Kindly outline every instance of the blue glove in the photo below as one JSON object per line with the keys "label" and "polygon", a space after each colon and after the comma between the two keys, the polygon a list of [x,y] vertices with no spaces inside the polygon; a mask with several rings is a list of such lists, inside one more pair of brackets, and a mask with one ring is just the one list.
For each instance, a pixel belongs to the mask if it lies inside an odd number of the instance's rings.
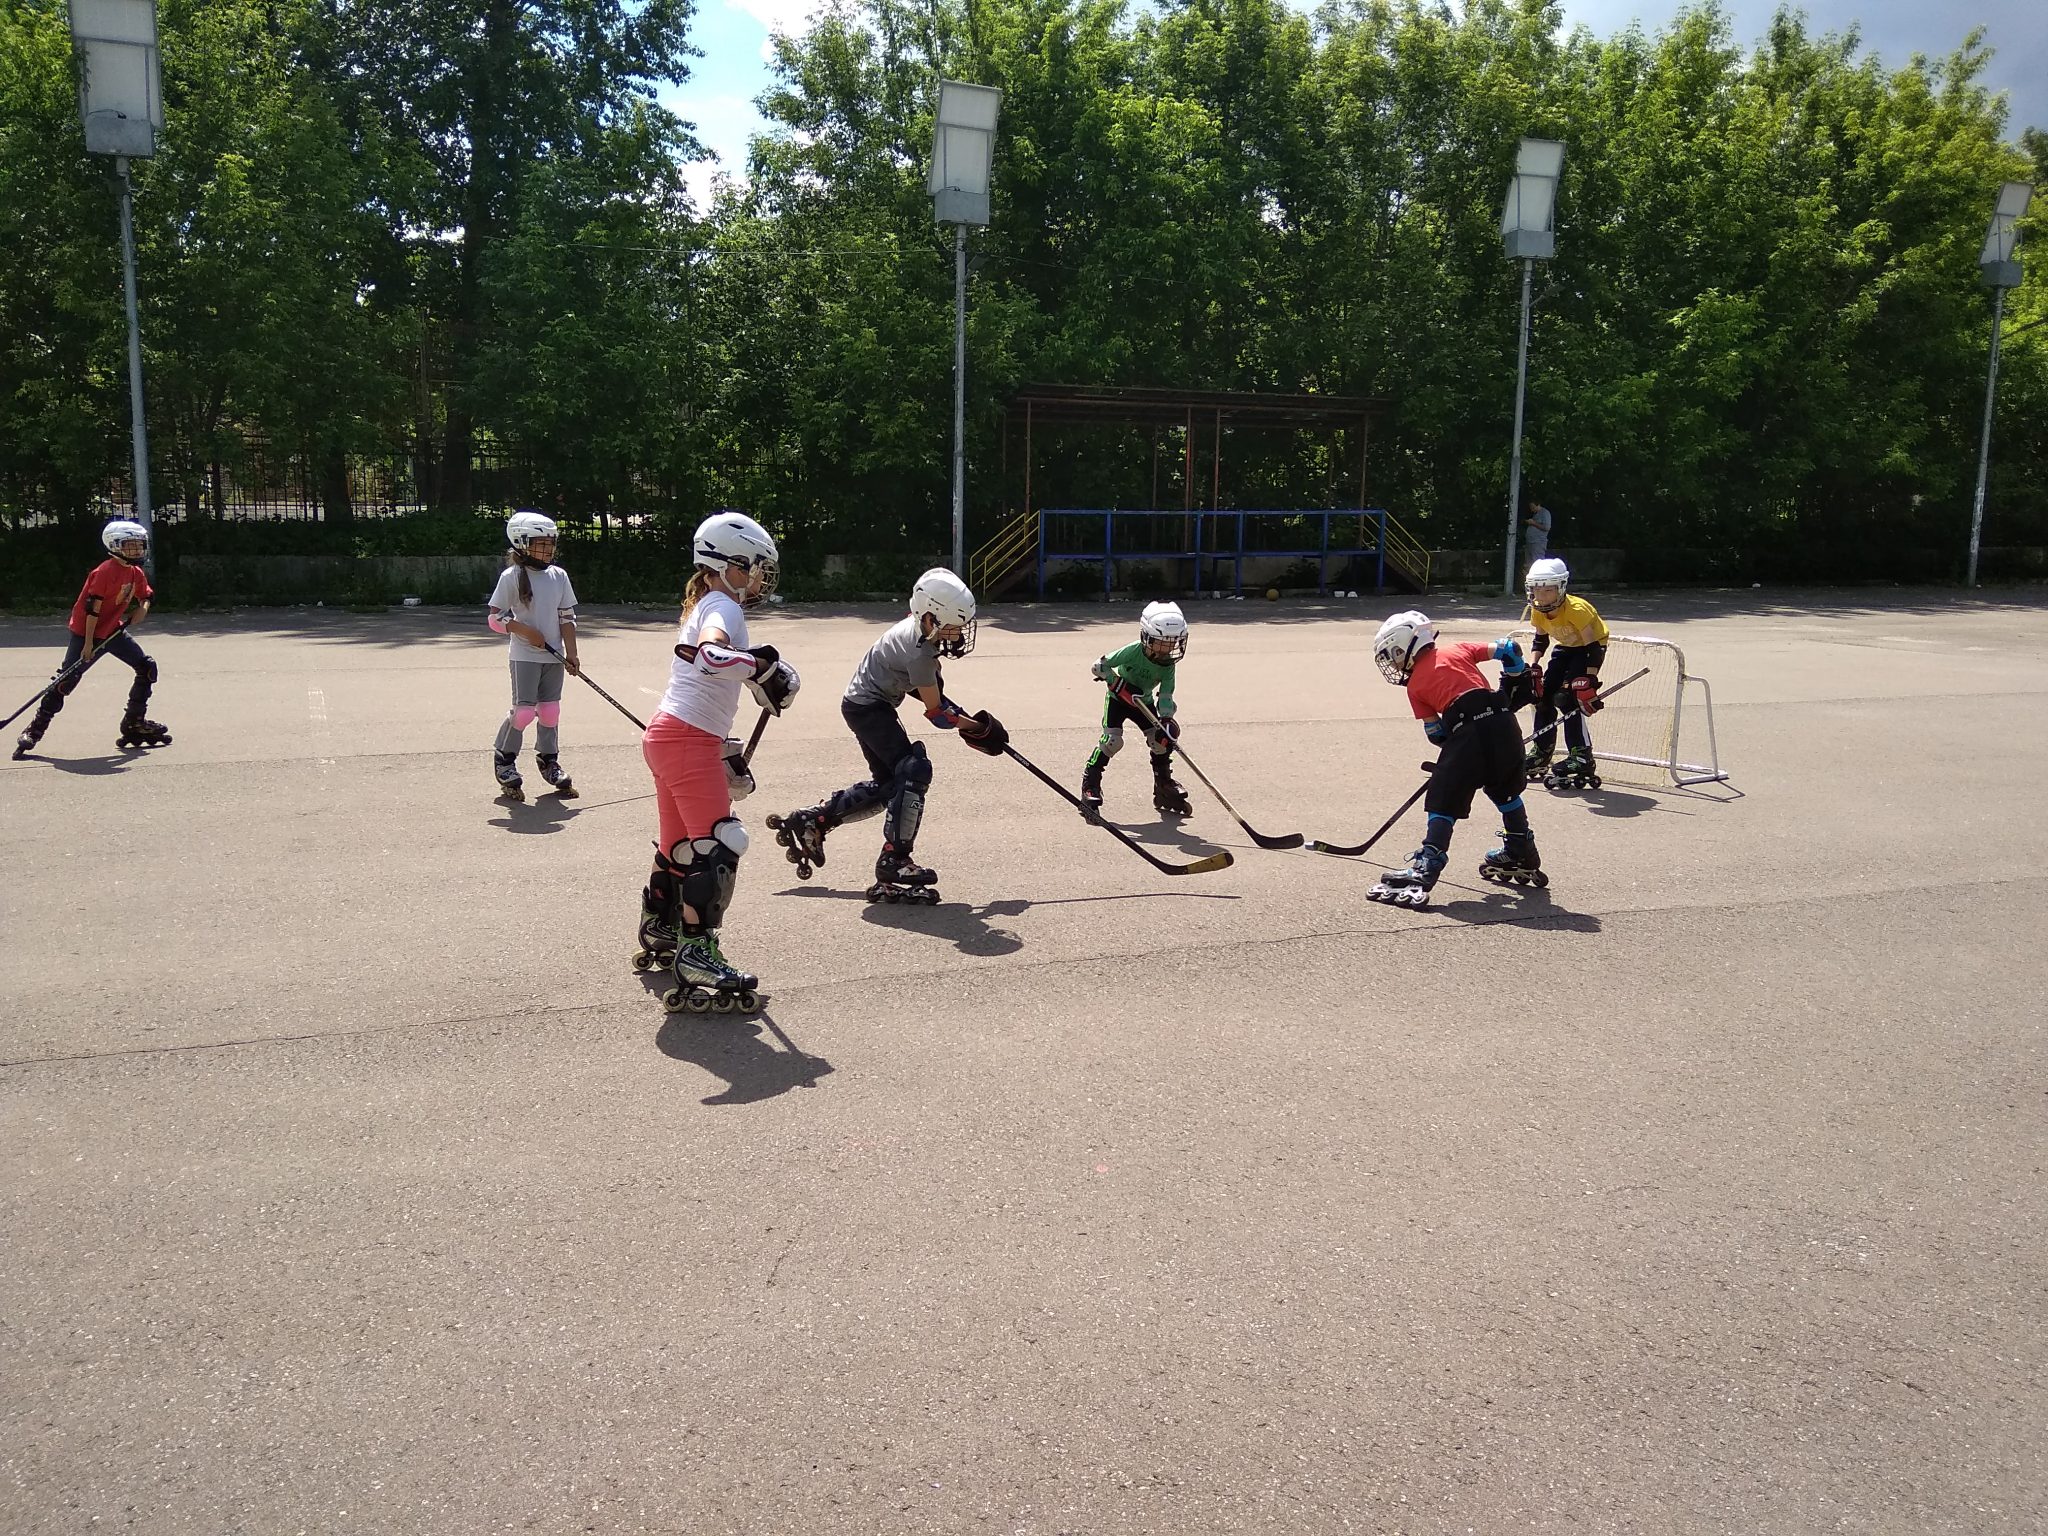
{"label": "blue glove", "polygon": [[1441,745],[1446,739],[1448,734],[1444,721],[1440,718],[1423,721],[1423,726],[1426,736],[1432,744]]}
{"label": "blue glove", "polygon": [[1513,676],[1521,674],[1526,668],[1526,663],[1519,643],[1509,636],[1495,642],[1492,652],[1493,659],[1502,663],[1504,675]]}

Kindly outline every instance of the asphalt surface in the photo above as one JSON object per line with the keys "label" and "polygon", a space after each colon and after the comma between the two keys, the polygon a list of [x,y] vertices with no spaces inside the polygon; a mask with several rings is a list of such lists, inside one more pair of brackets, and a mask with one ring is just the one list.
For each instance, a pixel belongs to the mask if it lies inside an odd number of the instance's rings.
{"label": "asphalt surface", "polygon": [[[1379,864],[1258,850],[1190,778],[1197,814],[1178,830],[1155,821],[1138,747],[1111,765],[1109,811],[1167,858],[1229,848],[1234,868],[1179,880],[1157,874],[1018,768],[940,738],[922,856],[943,874],[936,909],[865,905],[878,823],[841,830],[815,880],[799,882],[759,823],[859,776],[837,693],[889,610],[776,610],[756,630],[803,669],[805,692],[764,738],[728,952],[771,994],[763,1019],[674,1022],[627,963],[655,817],[634,727],[571,680],[562,749],[582,798],[495,801],[488,748],[508,698],[502,644],[473,613],[288,611],[166,617],[137,632],[164,670],[152,711],[177,741],[146,756],[111,749],[127,672],[99,665],[31,760],[0,764],[0,1530],[385,1533],[2036,1532],[2048,1526],[2044,1038],[2048,602],[2039,593],[1593,594],[1617,629],[1673,638],[1714,688],[1727,786],[1530,796],[1551,889],[1516,895],[1476,879],[1491,821],[1464,824],[1436,908],[1407,913],[1363,899]],[[1179,698],[1196,760],[1259,828],[1356,842],[1414,786],[1428,746],[1368,654],[1385,602],[1196,605]],[[1003,718],[1020,750],[1072,785],[1095,732],[1090,660],[1135,634],[1135,605],[996,608],[948,689]],[[665,679],[668,615],[587,614],[589,674],[644,718]],[[0,694],[10,709],[55,665],[62,620],[0,620]],[[1472,597],[1434,603],[1452,635],[1490,637],[1510,616]],[[1419,836],[1419,815],[1382,849],[1397,863]]]}

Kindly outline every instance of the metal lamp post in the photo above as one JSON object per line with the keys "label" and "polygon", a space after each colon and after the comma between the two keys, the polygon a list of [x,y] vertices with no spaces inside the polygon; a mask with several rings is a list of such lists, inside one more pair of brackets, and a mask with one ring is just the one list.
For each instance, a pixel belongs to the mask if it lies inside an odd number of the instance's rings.
{"label": "metal lamp post", "polygon": [[[149,481],[133,227],[133,191],[130,160],[153,157],[156,134],[163,126],[157,27],[153,0],[69,0],[69,18],[80,75],[80,105],[87,152],[112,156],[119,189],[129,364],[135,522],[153,531]],[[149,542],[148,569],[154,575],[155,540]]]}
{"label": "metal lamp post", "polygon": [[1534,260],[1551,258],[1555,252],[1554,205],[1565,149],[1561,142],[1526,137],[1519,142],[1516,172],[1509,185],[1500,226],[1508,258],[1522,262],[1520,323],[1511,472],[1507,511],[1504,594],[1512,596],[1516,589],[1518,529],[1526,375],[1531,305],[1531,286]]}
{"label": "metal lamp post", "polygon": [[955,225],[955,268],[956,284],[952,508],[953,570],[964,577],[964,388],[966,357],[966,243],[968,226],[986,227],[990,220],[989,192],[994,144],[1001,94],[999,89],[944,79],[940,80],[933,153],[928,182],[937,222]]}
{"label": "metal lamp post", "polygon": [[2021,263],[2016,259],[2017,221],[2027,210],[2033,191],[2031,184],[2007,181],[2001,188],[1979,260],[1981,280],[1994,291],[1994,312],[1990,346],[1986,396],[1967,563],[1966,586],[1976,586],[1981,533],[1988,474],[1988,459],[1999,358],[2003,303],[2007,291],[2020,285],[2022,274]]}

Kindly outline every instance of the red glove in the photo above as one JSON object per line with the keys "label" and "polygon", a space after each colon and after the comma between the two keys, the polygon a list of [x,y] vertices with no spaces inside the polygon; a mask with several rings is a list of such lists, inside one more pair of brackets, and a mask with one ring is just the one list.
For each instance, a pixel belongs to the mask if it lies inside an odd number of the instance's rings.
{"label": "red glove", "polygon": [[1598,695],[1598,681],[1588,676],[1580,676],[1571,680],[1570,687],[1575,703],[1582,713],[1589,715],[1599,712],[1605,705]]}

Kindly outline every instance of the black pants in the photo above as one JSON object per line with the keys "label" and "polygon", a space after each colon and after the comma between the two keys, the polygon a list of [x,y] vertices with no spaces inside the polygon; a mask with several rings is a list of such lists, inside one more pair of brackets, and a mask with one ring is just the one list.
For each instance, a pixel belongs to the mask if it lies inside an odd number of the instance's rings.
{"label": "black pants", "polygon": [[1566,747],[1573,751],[1587,749],[1589,742],[1585,718],[1575,704],[1568,710],[1561,709],[1561,703],[1569,699],[1571,680],[1586,675],[1593,664],[1591,648],[1585,647],[1560,647],[1552,651],[1537,686],[1534,717],[1535,735],[1533,745],[1539,752],[1548,753],[1554,750],[1557,720],[1562,712]]}
{"label": "black pants", "polygon": [[870,817],[886,809],[884,840],[898,855],[909,856],[921,824],[924,797],[932,779],[932,766],[922,744],[910,741],[895,706],[842,699],[841,714],[859,743],[871,777],[832,794],[820,808],[828,828]]}
{"label": "black pants", "polygon": [[1499,709],[1456,730],[1441,747],[1423,804],[1430,815],[1461,819],[1469,815],[1475,794],[1483,790],[1495,806],[1503,806],[1519,798],[1527,782],[1519,730],[1514,715]]}
{"label": "black pants", "polygon": [[[156,664],[124,629],[95,647],[96,653],[103,651],[127,664],[135,673],[123,719],[139,718],[146,708],[157,674]],[[38,737],[64,706],[64,699],[80,684],[88,669],[82,668],[46,690],[32,726]],[[84,654],[85,638],[71,631],[60,673],[70,672]]]}

